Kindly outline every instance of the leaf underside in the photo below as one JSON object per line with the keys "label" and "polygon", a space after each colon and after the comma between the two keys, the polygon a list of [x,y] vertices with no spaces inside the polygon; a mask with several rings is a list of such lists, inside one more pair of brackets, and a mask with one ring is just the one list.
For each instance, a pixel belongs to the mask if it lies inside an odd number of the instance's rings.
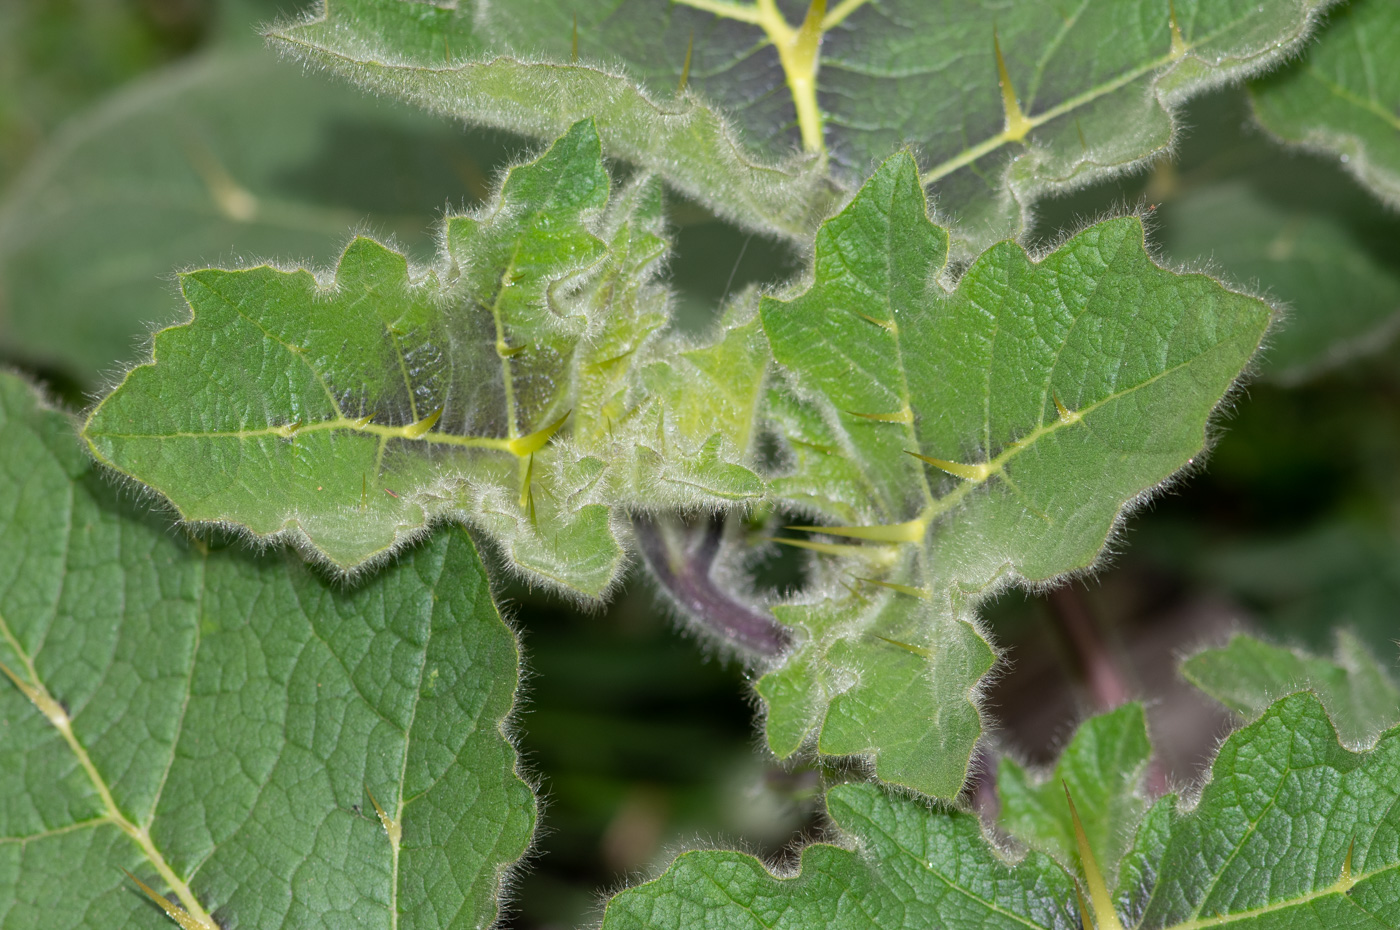
{"label": "leaf underside", "polygon": [[[1064,10],[1052,4],[1019,4],[1009,10],[984,0],[931,4],[921,0],[870,0],[845,7],[823,36],[816,94],[827,165],[836,184],[854,189],[878,162],[904,146],[916,148],[923,178],[956,231],[957,252],[966,256],[1024,229],[1034,200],[1137,165],[1168,150],[1174,131],[1173,108],[1186,97],[1269,68],[1306,38],[1326,0],[1086,1]],[[793,161],[800,134],[790,72],[760,22],[764,14],[743,1],[711,13],[706,4],[657,0],[542,0],[504,5],[477,2],[450,9],[381,0],[330,0],[318,17],[274,29],[270,35],[283,48],[370,87],[470,122],[551,138],[585,115],[597,119],[609,154],[635,161],[744,226],[802,239],[832,203],[819,160]],[[1014,95],[1014,114],[1003,93],[1003,85]]]}
{"label": "leaf underside", "polygon": [[[81,452],[68,418],[43,408],[33,391],[12,375],[0,377],[0,658],[15,680],[0,687],[7,732],[0,754],[0,917],[6,928],[171,927],[170,922],[122,874],[123,868],[197,918],[227,927],[294,928],[345,926],[435,928],[481,927],[496,919],[502,873],[524,853],[533,832],[536,805],[503,730],[518,680],[518,648],[493,605],[484,569],[469,538],[459,529],[409,553],[352,591],[279,553],[260,557],[184,542],[158,521],[132,513]],[[374,809],[383,806],[402,838],[392,842]]]}

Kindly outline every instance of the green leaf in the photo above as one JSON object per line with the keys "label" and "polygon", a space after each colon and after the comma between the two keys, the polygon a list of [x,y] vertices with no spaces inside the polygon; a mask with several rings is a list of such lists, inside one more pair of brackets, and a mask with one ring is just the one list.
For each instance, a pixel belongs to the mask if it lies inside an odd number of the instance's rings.
{"label": "green leaf", "polygon": [[[833,157],[850,180],[858,180],[865,165],[908,143],[917,146],[923,180],[971,253],[1026,229],[1034,202],[1045,195],[1084,185],[1167,152],[1177,128],[1172,112],[1188,97],[1275,66],[1312,31],[1313,20],[1329,0],[1236,0],[1204,2],[1138,0],[1076,4],[1022,3],[1007,7],[982,0],[936,5],[921,0],[871,0],[829,35],[823,50],[821,89]],[[997,47],[1005,64],[1005,82],[998,70]],[[1007,90],[1016,98],[1015,110],[1006,103]]]}
{"label": "green leaf", "polygon": [[412,248],[431,247],[431,229],[444,201],[476,197],[461,175],[482,175],[500,155],[478,139],[465,145],[453,127],[407,108],[391,109],[328,79],[311,75],[260,48],[213,51],[134,83],[68,124],[34,160],[0,207],[0,342],[9,354],[63,368],[83,385],[96,386],[100,373],[138,360],[152,321],[167,322],[179,314],[172,272],[216,261],[246,261],[246,257],[291,256],[318,263],[334,260],[352,227],[375,229]]}
{"label": "green leaf", "polygon": [[[539,0],[502,7],[477,2],[455,11],[366,0],[337,0],[322,17],[272,33],[293,51],[366,85],[472,121],[549,137],[584,114],[596,116],[610,153],[636,161],[740,223],[789,236],[820,216],[826,202],[811,180],[827,167],[842,186],[856,187],[873,164],[906,145],[918,149],[924,179],[959,232],[959,251],[969,255],[1023,228],[1034,199],[1132,166],[1167,151],[1174,131],[1171,110],[1186,97],[1271,67],[1306,37],[1324,0],[1284,0],[1165,4],[1152,0],[1081,5],[1070,13],[1051,4],[1020,4],[1010,9],[979,0],[933,6],[922,0],[861,0],[823,5],[808,25],[796,3],[784,11],[772,0]],[[823,157],[804,168],[775,169],[798,143]],[[738,125],[742,144],[700,99]]]}
{"label": "green leaf", "polygon": [[983,730],[974,697],[978,683],[994,664],[992,649],[970,620],[908,596],[855,596],[773,608],[774,616],[803,635],[803,641],[781,666],[763,675],[755,689],[767,703],[766,730],[769,748],[781,759],[793,755],[816,729],[816,749],[825,755],[873,755],[876,774],[885,782],[903,785],[935,797],[955,798],[967,779],[972,750]]}
{"label": "green leaf", "polygon": [[1198,266],[1202,261],[1232,280],[1250,284],[1287,307],[1270,340],[1261,369],[1270,379],[1291,385],[1383,347],[1394,337],[1400,317],[1400,250],[1395,246],[1400,228],[1393,214],[1376,204],[1330,163],[1286,153],[1238,130],[1245,117],[1233,96],[1190,111],[1196,130],[1183,148],[1180,172],[1162,172],[1162,183],[1148,186],[1162,206],[1154,213],[1161,247],[1172,259]]}
{"label": "green leaf", "polygon": [[[1039,261],[1005,241],[975,260],[950,291],[946,286],[947,235],[930,221],[913,158],[900,154],[886,163],[842,213],[824,225],[817,237],[812,284],[792,300],[765,298],[759,311],[775,357],[800,400],[776,401],[772,421],[798,469],[775,477],[773,491],[839,525],[799,527],[840,541],[787,540],[834,557],[808,610],[784,616],[807,634],[788,667],[770,672],[758,688],[774,704],[768,709],[769,747],[784,757],[801,745],[803,728],[821,726],[818,748],[836,753],[874,751],[881,778],[941,797],[954,797],[981,728],[970,700],[993,655],[972,624],[977,600],[1008,580],[1045,581],[1093,565],[1126,508],[1200,453],[1210,414],[1251,356],[1271,318],[1268,306],[1201,275],[1178,275],[1156,266],[1145,254],[1141,224],[1132,217],[1094,225]],[[834,710],[845,700],[858,705],[849,715]],[[889,667],[890,681],[869,670]]]}
{"label": "green leaf", "polygon": [[[437,928],[485,926],[496,919],[503,872],[524,854],[533,832],[535,804],[504,731],[518,679],[518,645],[493,606],[484,569],[468,536],[456,529],[409,553],[353,590],[277,552],[258,557],[187,541],[157,520],[133,514],[82,453],[66,417],[46,409],[19,379],[0,373],[0,658],[13,681],[0,686],[0,715],[8,722],[0,757],[0,908],[6,928],[172,927],[122,872],[123,868],[209,926],[277,928],[343,926]],[[374,812],[376,800],[394,824],[391,836]]]}
{"label": "green leaf", "polygon": [[1383,730],[1400,722],[1400,690],[1381,664],[1354,635],[1342,630],[1338,635],[1335,660],[1327,660],[1265,643],[1246,635],[1235,635],[1225,647],[1203,650],[1182,663],[1182,671],[1187,680],[1246,719],[1258,718],[1273,700],[1299,690],[1313,690],[1326,707],[1343,739],[1353,745],[1365,744]]}
{"label": "green leaf", "polygon": [[610,194],[593,126],[582,122],[539,159],[509,173],[497,204],[480,214],[447,218],[443,259],[433,269],[412,268],[401,254],[362,236],[345,249],[332,284],[305,270],[283,271],[269,267],[191,272],[181,279],[194,319],[156,334],[154,362],[135,368],[90,417],[84,433],[96,456],[166,494],[188,521],[234,521],[260,536],[284,535],[303,540],[333,564],[347,569],[389,552],[425,532],[432,521],[448,516],[471,520],[501,543],[515,564],[565,588],[596,598],[613,581],[623,558],[602,499],[604,462],[575,447],[558,448],[549,441],[570,415],[575,347],[593,325],[585,282],[609,262],[607,244],[595,234],[625,225],[613,217],[601,217]]}
{"label": "green leaf", "polygon": [[1074,882],[1046,855],[1033,851],[1013,865],[988,843],[974,814],[927,807],[870,785],[842,785],[828,792],[827,809],[838,830],[837,845],[814,844],[805,848],[796,874],[773,875],[754,857],[719,851],[685,852],[656,880],[621,893],[607,905],[603,930],[828,926],[833,930],[959,927],[1059,930],[1127,925],[1142,930],[1204,930],[1231,927],[1307,930],[1321,926],[1359,930],[1395,926],[1400,920],[1400,853],[1395,842],[1394,810],[1400,799],[1400,729],[1391,730],[1366,754],[1344,749],[1316,697],[1303,692],[1274,704],[1259,721],[1225,740],[1196,805],[1186,812],[1169,796],[1152,806],[1120,868],[1119,915],[1079,915]]}
{"label": "green leaf", "polygon": [[1346,168],[1390,206],[1400,206],[1400,63],[1400,9],[1387,0],[1355,0],[1334,12],[1324,31],[1299,62],[1250,86],[1257,115],[1264,127],[1286,141],[1337,155]]}
{"label": "green leaf", "polygon": [[[376,0],[329,0],[315,17],[275,29],[268,35],[286,51],[346,76],[372,90],[398,95],[435,111],[474,123],[552,139],[583,118],[594,120],[609,156],[624,158],[657,173],[686,194],[709,205],[719,214],[752,229],[801,240],[828,208],[835,194],[816,158],[761,158],[739,141],[724,116],[672,78],[662,87],[645,87],[616,66],[592,64],[601,56],[613,58],[614,36],[589,36],[589,23],[604,15],[602,3],[569,6],[541,3],[522,15],[517,4],[506,17],[473,2],[454,8]],[[640,21],[611,3],[606,12],[633,33],[630,49],[642,40],[661,50],[649,25],[673,14],[669,3],[653,0]],[[586,61],[575,60],[571,50],[576,21],[581,42],[588,42]],[[682,9],[680,19],[693,24],[710,18]],[[538,53],[545,39],[557,55],[542,61]],[[686,52],[674,60],[678,76]]]}
{"label": "green leaf", "polygon": [[1278,701],[1258,722],[1227,739],[1213,765],[1211,779],[1191,813],[1175,816],[1155,886],[1141,923],[1142,928],[1240,926],[1289,929],[1318,927],[1359,928],[1394,926],[1400,918],[1400,852],[1395,845],[1393,813],[1400,796],[1400,731],[1389,730],[1370,753],[1356,754],[1343,747],[1316,696],[1302,693]]}
{"label": "green leaf", "polygon": [[1140,789],[1143,775],[1151,751],[1142,705],[1132,703],[1083,723],[1047,778],[1037,783],[1022,766],[1009,758],[1001,760],[997,783],[1001,799],[1000,821],[1003,828],[1026,844],[1049,853],[1072,870],[1078,867],[1079,857],[1072,817],[1065,793],[1072,797],[1095,860],[1105,871],[1105,879],[1111,886],[1117,876],[1113,866],[1125,857],[1136,827],[1149,805]]}
{"label": "green leaf", "polygon": [[1027,927],[1079,930],[1073,907],[1074,893],[1070,878],[1048,857],[1034,851],[1013,868],[987,846],[975,814],[930,810],[919,802],[890,795],[871,785],[841,785],[827,792],[827,813],[853,849],[817,843],[804,848],[797,875],[775,877],[754,857],[734,852],[698,851],[681,854],[660,879],[624,892],[608,903],[602,926],[606,930],[682,928],[771,928],[785,930],[820,926],[840,930],[857,928],[975,927],[984,930],[1023,930]]}

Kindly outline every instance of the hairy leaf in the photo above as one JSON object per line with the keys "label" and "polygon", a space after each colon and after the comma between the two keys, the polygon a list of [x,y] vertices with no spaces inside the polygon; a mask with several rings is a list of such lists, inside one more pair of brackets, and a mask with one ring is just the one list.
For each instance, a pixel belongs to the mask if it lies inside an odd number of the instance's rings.
{"label": "hairy leaf", "polygon": [[460,171],[480,173],[501,156],[480,139],[466,145],[436,119],[406,109],[392,110],[257,49],[211,53],[133,84],[69,124],[33,162],[0,207],[0,343],[9,353],[63,368],[85,385],[96,384],[99,373],[138,359],[153,321],[167,322],[179,312],[171,274],[198,264],[277,255],[328,262],[339,252],[352,226],[370,227],[414,248],[429,244],[431,228],[444,200],[455,202],[481,194],[462,183]]}
{"label": "hairy leaf", "polygon": [[[748,227],[801,240],[829,206],[834,192],[815,158],[763,158],[743,145],[722,115],[674,78],[660,88],[644,86],[618,66],[593,64],[601,57],[613,58],[614,37],[589,36],[589,22],[607,14],[634,32],[628,48],[641,42],[662,49],[650,27],[675,12],[667,1],[653,0],[639,21],[634,12],[595,2],[566,7],[545,0],[511,5],[507,14],[477,2],[448,7],[394,0],[326,0],[317,16],[272,30],[270,37],[288,52],[334,70],[373,90],[391,93],[452,117],[544,138],[554,138],[580,119],[594,119],[608,154],[632,161],[663,176],[683,192],[711,206],[719,214]],[[586,62],[573,54],[574,22],[587,49]],[[691,24],[710,18],[681,10]],[[541,47],[561,52],[542,61]]]}
{"label": "hairy leaf", "polygon": [[34,393],[14,376],[0,375],[0,659],[10,680],[0,687],[6,729],[0,755],[0,916],[6,928],[172,927],[122,872],[123,868],[207,927],[301,928],[346,926],[420,928],[479,927],[496,919],[503,870],[523,855],[533,831],[536,807],[503,731],[518,679],[517,644],[495,610],[481,560],[461,529],[441,535],[351,591],[278,553],[257,557],[182,540],[157,521],[131,513],[82,453],[68,418],[43,408]]}
{"label": "hairy leaf", "polygon": [[1400,10],[1391,0],[1355,0],[1334,12],[1317,42],[1298,63],[1251,85],[1257,115],[1264,127],[1286,141],[1335,154],[1353,174],[1387,204],[1400,207]]}
{"label": "hairy leaf", "polygon": [[1113,885],[1117,872],[1112,868],[1123,858],[1148,805],[1140,789],[1143,773],[1151,751],[1142,705],[1133,703],[1089,720],[1080,727],[1047,778],[1037,784],[1023,767],[1007,757],[1000,762],[997,784],[1001,800],[1000,825],[1024,843],[1049,853],[1069,868],[1076,869],[1080,856],[1067,795],[1072,798],[1095,861],[1105,869],[1105,880]]}
{"label": "hairy leaf", "polygon": [[[830,752],[874,751],[881,778],[946,798],[956,794],[980,728],[969,699],[993,657],[970,622],[975,600],[1006,580],[1045,581],[1094,563],[1125,508],[1192,459],[1204,445],[1207,420],[1259,343],[1271,315],[1265,303],[1227,290],[1206,276],[1171,274],[1148,259],[1137,219],[1114,220],[1090,228],[1038,261],[1007,241],[978,257],[951,290],[944,285],[947,233],[930,221],[914,161],[901,154],[890,160],[817,236],[812,285],[793,299],[764,298],[760,313],[774,353],[799,399],[775,399],[771,421],[795,468],[774,480],[774,492],[839,524],[804,528],[841,541],[788,540],[844,559],[826,575],[829,601],[783,617],[806,632],[788,667],[771,672],[758,688],[773,703],[768,714],[770,748],[783,757],[801,745],[803,728],[822,727],[817,746]],[[858,727],[840,725],[842,701],[859,705]],[[887,681],[872,671],[892,663],[903,669]],[[839,584],[861,586],[837,596]]]}
{"label": "hairy leaf", "polygon": [[[986,841],[973,814],[927,807],[863,784],[832,788],[826,803],[844,846],[814,844],[804,849],[796,874],[775,876],[753,857],[719,851],[685,852],[659,879],[624,892],[609,902],[603,930],[637,928],[875,928],[891,930],[920,927],[1033,928],[1130,927],[1136,930],[1206,930],[1217,926],[1301,930],[1323,926],[1358,930],[1395,926],[1400,918],[1400,852],[1392,814],[1400,797],[1400,729],[1390,731],[1366,754],[1342,748],[1317,697],[1305,692],[1275,703],[1258,722],[1231,736],[1221,748],[1196,806],[1185,812],[1169,797],[1152,806],[1118,872],[1135,883],[1114,896],[1116,915],[1078,913],[1094,884],[1076,891],[1075,882],[1047,856],[1033,851],[1013,865]],[[1107,773],[1129,780],[1135,759],[1125,768]]]}
{"label": "hairy leaf", "polygon": [[1259,716],[1274,699],[1298,690],[1314,690],[1327,708],[1343,739],[1353,745],[1366,743],[1379,732],[1400,722],[1400,690],[1381,664],[1356,637],[1345,631],[1340,631],[1334,660],[1319,658],[1262,642],[1250,636],[1235,635],[1225,647],[1203,650],[1186,661],[1181,668],[1187,680],[1248,720]]}
{"label": "hairy leaf", "polygon": [[[803,169],[760,168],[764,159],[784,159],[797,144],[823,156],[805,171],[814,176],[824,164],[842,186],[856,187],[877,162],[905,145],[918,148],[925,183],[933,186],[941,209],[954,219],[963,252],[1019,232],[1035,198],[1131,166],[1166,150],[1173,134],[1172,108],[1189,95],[1267,68],[1298,44],[1327,0],[1081,2],[1066,10],[1044,2],[1003,8],[985,1],[857,0],[812,6],[768,0],[542,0],[504,5],[475,2],[453,10],[372,0],[333,0],[321,17],[272,33],[288,48],[366,85],[472,121],[548,137],[582,115],[596,115],[609,152],[637,161],[740,223],[788,235],[819,214],[826,201]],[[699,99],[710,101],[742,130],[742,145]]]}
{"label": "hairy leaf", "polygon": [[[343,570],[389,552],[445,517],[470,520],[502,544],[513,564],[548,582],[594,598],[614,582],[623,554],[610,526],[610,464],[633,451],[617,430],[637,417],[621,410],[615,425],[591,405],[577,443],[551,443],[580,403],[593,401],[639,360],[637,349],[665,318],[665,294],[646,279],[662,255],[660,198],[654,183],[639,181],[608,210],[610,184],[591,123],[582,122],[535,162],[513,169],[492,209],[445,220],[443,257],[432,269],[414,268],[401,255],[363,236],[347,247],[332,281],[271,267],[190,272],[181,278],[193,320],[156,334],[154,362],[137,368],[90,416],[84,434],[97,457],[166,494],[188,521],[233,521],[262,536],[283,534],[302,540]],[[726,494],[754,493],[755,477],[731,459],[748,451],[720,425],[694,438],[672,429],[669,454],[681,459],[711,449],[681,481],[655,482],[645,489],[655,498],[698,487],[719,470]],[[757,396],[761,371],[749,388]]]}
{"label": "hairy leaf", "polygon": [[1328,0],[1241,0],[1165,3],[1160,0],[1084,0],[1072,4],[1021,3],[1006,7],[984,0],[932,3],[921,0],[871,0],[831,33],[823,54],[821,82],[833,157],[855,181],[868,164],[907,143],[917,147],[923,180],[958,232],[977,249],[1025,228],[1032,203],[1049,193],[1079,186],[1166,152],[1176,129],[1171,111],[1192,95],[1273,66],[1310,33],[1313,20]]}

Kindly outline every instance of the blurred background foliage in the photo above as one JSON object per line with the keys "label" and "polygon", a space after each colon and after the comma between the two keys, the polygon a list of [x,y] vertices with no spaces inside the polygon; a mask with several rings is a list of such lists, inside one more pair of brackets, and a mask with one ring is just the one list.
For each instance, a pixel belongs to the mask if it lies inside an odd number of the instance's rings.
{"label": "blurred background foliage", "polygon": [[[1164,262],[1213,273],[1277,301],[1285,311],[1256,377],[1231,400],[1204,465],[1133,515],[1112,556],[1096,574],[1043,596],[1006,592],[987,617],[1007,660],[988,702],[1001,746],[1034,763],[1048,760],[1083,715],[1130,694],[1148,698],[1158,756],[1153,775],[1160,787],[1190,781],[1231,721],[1180,683],[1172,658],[1246,628],[1282,642],[1328,651],[1339,625],[1355,630],[1385,661],[1395,661],[1400,580],[1400,357],[1392,341],[1400,312],[1400,218],[1379,206],[1331,159],[1285,151],[1251,127],[1246,90],[1235,88],[1194,103],[1174,163],[1043,204],[1035,236],[1042,248],[1099,215],[1143,211]],[[173,270],[265,258],[328,264],[353,230],[368,230],[426,258],[440,212],[478,204],[500,169],[529,148],[522,140],[463,128],[389,103],[279,61],[258,40],[255,25],[293,9],[261,0],[6,0],[0,7],[0,362],[30,372],[75,409],[114,373],[142,357],[149,327],[183,317]],[[725,842],[778,858],[799,839],[819,835],[820,770],[773,766],[759,751],[746,669],[691,635],[639,574],[606,612],[585,614],[529,590],[507,587],[506,598],[526,646],[530,675],[517,733],[545,799],[544,834],[514,888],[514,927],[574,927],[596,918],[603,891],[656,870],[678,846]],[[698,206],[675,200],[672,274],[680,328],[703,331],[725,294],[750,283],[773,284],[801,271],[802,256],[719,223]],[[791,559],[765,569],[759,585],[802,575]]]}

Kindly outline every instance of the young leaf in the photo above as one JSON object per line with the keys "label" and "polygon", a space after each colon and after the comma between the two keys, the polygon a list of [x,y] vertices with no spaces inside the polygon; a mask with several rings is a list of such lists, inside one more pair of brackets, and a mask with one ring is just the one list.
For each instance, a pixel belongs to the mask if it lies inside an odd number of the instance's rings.
{"label": "young leaf", "polygon": [[1387,204],[1400,207],[1400,7],[1389,0],[1355,0],[1334,12],[1318,40],[1297,63],[1250,85],[1257,115],[1264,127],[1286,141],[1338,155],[1343,165]]}
{"label": "young leaf", "polygon": [[765,299],[760,312],[776,358],[803,393],[817,400],[843,454],[859,466],[877,492],[861,513],[865,530],[832,529],[835,535],[874,540],[869,527],[897,525],[926,547],[932,589],[984,590],[1006,573],[1039,582],[1093,564],[1124,508],[1200,453],[1210,414],[1257,347],[1271,316],[1264,302],[1229,291],[1204,275],[1178,275],[1156,266],[1144,251],[1142,225],[1131,217],[1089,227],[1037,262],[1011,242],[998,244],[974,262],[950,293],[934,280],[943,267],[945,237],[928,219],[912,159],[902,154],[886,163],[844,212],[824,226],[818,236],[814,283],[806,294],[789,301]]}
{"label": "young leaf", "polygon": [[[1083,892],[1051,858],[1033,850],[1013,865],[986,841],[973,814],[927,807],[868,785],[843,785],[829,791],[826,804],[844,847],[817,843],[804,849],[796,874],[775,876],[749,855],[712,851],[684,853],[659,879],[618,894],[605,911],[603,930],[821,926],[841,930],[905,930],[919,926],[1062,930],[1125,925],[1142,930],[1210,930],[1214,928],[1374,928],[1395,926],[1400,917],[1400,853],[1394,841],[1393,809],[1400,798],[1400,728],[1387,732],[1370,752],[1358,754],[1343,748],[1315,696],[1299,693],[1274,704],[1258,722],[1232,735],[1222,747],[1195,808],[1183,812],[1167,797],[1150,809],[1125,860],[1111,865],[1137,887],[1122,886],[1114,899],[1121,913],[1079,913]],[[1108,774],[1129,780],[1129,770],[1112,771]]]}
{"label": "young leaf", "polygon": [[95,384],[99,373],[137,360],[152,321],[168,322],[178,305],[168,278],[173,270],[236,255],[293,255],[316,261],[331,261],[356,223],[383,230],[411,248],[430,243],[430,229],[444,199],[458,200],[467,193],[459,168],[484,152],[483,142],[466,143],[432,117],[406,108],[387,109],[362,94],[255,49],[218,50],[132,84],[69,124],[17,180],[0,207],[0,343],[13,354],[60,367],[84,384]]}
{"label": "young leaf", "polygon": [[1269,644],[1245,635],[1235,635],[1225,647],[1203,650],[1182,663],[1182,671],[1187,680],[1246,719],[1257,718],[1272,701],[1297,690],[1313,690],[1326,707],[1343,739],[1354,746],[1366,743],[1378,733],[1400,721],[1400,690],[1382,665],[1355,636],[1343,630],[1338,635],[1335,660],[1323,659]]}
{"label": "young leaf", "polygon": [[1073,870],[1079,862],[1074,825],[1066,795],[1072,798],[1095,861],[1103,867],[1107,883],[1114,884],[1117,863],[1123,858],[1148,805],[1141,791],[1142,776],[1151,751],[1142,705],[1132,703],[1084,722],[1062,754],[1048,778],[1037,784],[1024,768],[1009,758],[1002,759],[998,774],[1002,826],[1019,840],[1049,853]]}
{"label": "young leaf", "polygon": [[[588,35],[588,23],[602,15],[604,4],[512,4],[507,14],[472,1],[453,8],[394,0],[326,0],[316,16],[274,29],[268,36],[286,51],[344,75],[373,90],[394,94],[434,110],[469,122],[552,139],[581,119],[593,119],[609,156],[624,158],[659,174],[683,192],[711,206],[720,215],[756,230],[802,240],[836,195],[816,158],[762,158],[742,144],[724,117],[672,77],[663,87],[646,88],[620,68],[590,63],[642,43],[661,50],[653,27],[678,13],[666,0],[648,0],[625,12],[608,3],[606,13],[632,32],[631,41],[620,47],[614,38]],[[572,45],[581,27],[588,63],[579,61]],[[692,23],[710,19],[682,9],[680,18]],[[539,60],[542,45],[561,51],[553,59]],[[673,63],[678,75],[683,68],[684,48]]]}
{"label": "young leaf", "polygon": [[982,726],[974,695],[979,682],[995,663],[992,649],[968,618],[906,594],[890,595],[876,586],[874,595],[774,607],[777,620],[803,633],[802,641],[785,662],[760,679],[755,689],[767,704],[766,729],[769,748],[782,759],[798,751],[813,730],[817,731],[816,750],[829,755],[872,755],[876,774],[885,782],[906,786],[935,797],[953,798],[961,791]]}
{"label": "young leaf", "polygon": [[[771,421],[802,471],[775,479],[773,491],[840,524],[797,528],[826,535],[836,543],[788,540],[848,560],[828,578],[827,592],[852,579],[866,591],[781,616],[807,633],[789,666],[769,673],[758,689],[769,701],[769,746],[782,757],[797,749],[807,728],[821,727],[817,748],[832,752],[874,752],[881,778],[941,797],[955,796],[981,727],[968,697],[993,660],[990,648],[969,623],[976,598],[1011,577],[1041,582],[1093,564],[1124,509],[1200,452],[1209,415],[1253,353],[1270,319],[1269,307],[1203,276],[1172,274],[1149,261],[1138,220],[1115,220],[1090,228],[1037,262],[1012,243],[998,244],[974,262],[951,292],[943,288],[948,236],[930,221],[913,158],[903,154],[889,160],[817,237],[813,280],[806,293],[789,300],[764,298],[761,315],[773,352],[801,400],[777,402]],[[873,670],[898,665],[887,682]],[[885,607],[880,588],[902,605]]]}
{"label": "young leaf", "polygon": [[503,731],[518,680],[518,645],[494,608],[481,560],[461,529],[440,535],[352,591],[277,553],[256,557],[184,541],[159,522],[133,513],[83,455],[66,417],[45,409],[20,379],[0,373],[0,661],[9,680],[0,685],[0,714],[7,722],[0,760],[0,907],[6,928],[169,927],[164,911],[187,928],[341,926],[442,928],[487,925],[496,919],[503,871],[523,855],[533,831],[536,805]]}
{"label": "young leaf", "polygon": [[[185,274],[182,285],[194,318],[156,335],[153,362],[136,368],[90,416],[83,435],[98,458],[166,494],[188,521],[232,521],[261,536],[284,534],[303,541],[344,570],[390,552],[445,516],[471,520],[504,545],[514,565],[567,589],[595,598],[614,581],[623,553],[610,527],[604,445],[561,445],[553,440],[566,428],[593,355],[575,356],[579,344],[598,336],[628,341],[627,326],[652,330],[666,306],[659,288],[618,283],[655,266],[661,247],[632,244],[655,236],[660,197],[643,182],[608,213],[609,185],[594,127],[583,121],[536,161],[512,170],[494,207],[480,214],[446,218],[443,261],[429,270],[414,269],[403,256],[367,238],[357,238],[344,252],[332,284],[305,270],[287,272],[264,266],[238,271],[207,270]],[[634,363],[626,352],[614,361],[622,372]]]}

